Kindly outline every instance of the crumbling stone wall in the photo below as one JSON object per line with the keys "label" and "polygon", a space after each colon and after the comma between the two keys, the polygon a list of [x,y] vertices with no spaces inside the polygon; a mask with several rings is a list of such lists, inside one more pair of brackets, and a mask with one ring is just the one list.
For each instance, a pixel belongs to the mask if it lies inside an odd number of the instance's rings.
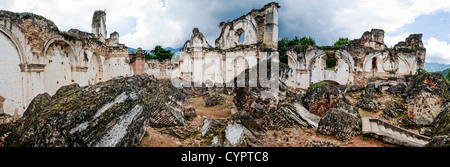
{"label": "crumbling stone wall", "polygon": [[92,34],[96,37],[102,42],[105,43],[106,41],[107,32],[106,29],[106,23],[105,25],[106,19],[106,14],[105,12],[101,10],[98,10],[94,12],[94,13],[92,21]]}
{"label": "crumbling stone wall", "polygon": [[[57,26],[51,21],[41,16],[30,13],[17,13],[6,11],[0,11],[0,42],[1,46],[0,51],[7,54],[0,55],[2,61],[0,64],[0,93],[5,98],[4,109],[6,113],[12,115],[16,112],[20,115],[24,112],[26,107],[36,95],[46,92],[53,94],[60,87],[68,84],[77,83],[83,86],[108,80],[116,76],[124,76],[131,75],[130,71],[130,67],[127,62],[128,49],[125,45],[118,43],[119,34],[115,32],[111,34],[111,39],[106,38],[105,14],[98,18],[94,13],[93,23],[93,32],[102,32],[95,34],[81,31],[74,29],[64,32],[59,31]],[[94,30],[96,28],[100,28],[100,31]]]}
{"label": "crumbling stone wall", "polygon": [[[384,44],[384,31],[379,29],[372,29],[370,32],[366,31],[361,38],[351,41],[349,45],[341,47],[324,46],[326,47],[309,46],[306,50],[302,51],[292,49],[287,51],[289,68],[286,74],[288,76],[283,78],[289,87],[307,89],[311,84],[323,81],[331,81],[343,85],[366,85],[370,82],[379,81],[384,81],[401,78],[405,76],[416,74],[417,70],[423,67],[425,60],[425,55],[426,51],[422,42],[422,34],[412,34],[404,42],[400,42],[391,49]],[[335,67],[331,68],[327,67],[325,63],[328,58],[333,58],[337,59]]]}
{"label": "crumbling stone wall", "polygon": [[281,7],[275,2],[266,5],[261,9],[257,10],[253,10],[247,14],[232,21],[219,23],[220,34],[215,43],[215,48],[212,48],[206,40],[201,32],[196,28],[193,29],[193,33],[190,40],[187,41],[181,51],[178,71],[172,75],[172,78],[177,77],[182,78],[189,83],[202,83],[209,82],[216,83],[233,84],[232,80],[246,69],[253,67],[260,61],[274,57],[278,57],[277,47],[278,39],[278,9]]}
{"label": "crumbling stone wall", "polygon": [[143,50],[141,49],[143,48],[138,48],[137,52],[134,54],[130,54],[130,63],[133,70],[133,74],[136,75],[140,75],[145,73],[145,55]]}

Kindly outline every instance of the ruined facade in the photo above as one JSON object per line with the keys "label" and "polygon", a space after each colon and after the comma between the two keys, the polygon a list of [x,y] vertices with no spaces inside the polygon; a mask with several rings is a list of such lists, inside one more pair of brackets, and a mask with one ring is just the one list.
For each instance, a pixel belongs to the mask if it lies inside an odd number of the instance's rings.
{"label": "ruined facade", "polygon": [[51,21],[41,16],[30,13],[16,13],[5,11],[0,11],[0,59],[0,96],[5,99],[2,107],[5,113],[12,115],[22,115],[25,109],[34,97],[39,94],[46,92],[52,95],[62,86],[77,83],[82,86],[94,84],[98,82],[105,81],[116,76],[125,76],[132,75],[132,70],[127,62],[128,52],[128,48],[124,45],[119,43],[119,34],[115,32],[111,34],[109,39],[106,35],[106,13],[102,11],[95,11],[92,23],[92,33],[84,32],[74,29],[65,32],[59,31],[57,26]]}
{"label": "ruined facade", "polygon": [[133,72],[133,75],[138,75],[146,73],[147,74],[152,75],[158,79],[169,79],[173,70],[178,67],[178,62],[174,61],[166,60],[162,62],[161,62],[157,60],[146,60],[145,55],[145,51],[141,50],[143,49],[139,47],[136,53],[130,53],[129,56],[129,62]]}
{"label": "ruined facade", "polygon": [[229,82],[244,70],[254,66],[259,62],[265,59],[269,59],[272,57],[278,57],[277,47],[278,37],[278,9],[281,7],[276,3],[270,3],[258,10],[253,10],[247,14],[232,21],[219,23],[220,35],[215,42],[215,48],[212,48],[203,35],[197,28],[194,27],[191,39],[187,41],[181,50],[179,64],[179,69],[172,74],[172,77],[181,77],[185,82],[204,83],[208,82],[213,83],[233,83]]}
{"label": "ruined facade", "polygon": [[419,68],[423,68],[426,50],[423,46],[422,39],[422,34],[412,34],[404,42],[400,42],[392,48],[387,48],[384,42],[384,30],[373,29],[364,33],[361,38],[351,41],[349,45],[341,47],[325,47],[309,46],[306,50],[302,51],[292,49],[287,52],[289,69],[285,71],[285,75],[283,79],[289,87],[303,89],[307,89],[311,84],[326,81],[343,85],[365,85],[370,82],[378,81],[382,82],[392,80],[396,82],[404,76],[409,75],[414,75]]}
{"label": "ruined facade", "polygon": [[138,48],[136,53],[133,53],[129,54],[130,65],[131,65],[133,72],[134,75],[140,75],[145,73],[145,54],[142,48]]}

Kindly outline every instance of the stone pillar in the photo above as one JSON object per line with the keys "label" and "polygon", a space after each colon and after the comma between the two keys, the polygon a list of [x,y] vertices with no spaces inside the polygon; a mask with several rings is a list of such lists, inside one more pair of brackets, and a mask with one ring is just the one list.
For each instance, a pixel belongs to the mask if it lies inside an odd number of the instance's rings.
{"label": "stone pillar", "polygon": [[95,11],[93,16],[92,23],[91,28],[92,26],[92,32],[101,42],[106,43],[106,38],[107,34],[106,27],[105,21],[106,23],[106,14],[105,12],[101,10],[96,10],[98,11]]}
{"label": "stone pillar", "polygon": [[265,22],[264,39],[264,43],[266,46],[266,48],[270,48],[274,50],[277,50],[278,48],[278,8],[279,8],[278,4],[274,3],[271,3],[269,8],[268,6],[266,9]]}
{"label": "stone pillar", "polygon": [[135,56],[135,60],[132,64],[133,70],[134,75],[140,75],[145,73],[145,52],[141,49],[143,48],[138,48],[138,50]]}

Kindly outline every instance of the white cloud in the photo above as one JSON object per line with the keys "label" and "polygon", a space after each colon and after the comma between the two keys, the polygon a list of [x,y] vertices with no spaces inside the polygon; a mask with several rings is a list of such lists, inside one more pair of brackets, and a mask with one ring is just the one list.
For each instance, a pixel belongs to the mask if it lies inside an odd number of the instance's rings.
{"label": "white cloud", "polygon": [[[92,15],[95,10],[106,10],[107,16],[107,27],[108,33],[118,31],[121,37],[120,42],[132,47],[142,47],[148,50],[156,45],[176,47],[182,46],[189,38],[194,27],[198,27],[205,36],[210,44],[214,46],[214,41],[219,35],[218,25],[221,21],[232,20],[252,10],[261,8],[273,0],[253,0],[249,1],[235,0],[224,1],[214,0],[164,0],[65,0],[0,0],[0,8],[17,12],[31,12],[39,14],[55,22],[61,30],[67,30],[71,28],[77,28],[84,31],[90,32]],[[450,11],[450,1],[442,0],[432,0],[428,1],[418,0],[381,0],[377,1],[361,0],[356,1],[350,0],[335,1],[331,0],[312,1],[302,0],[275,0],[280,4],[279,23],[279,37],[312,36],[319,45],[331,45],[340,37],[347,37],[351,39],[360,38],[363,33],[373,28],[379,28],[391,33],[403,33],[399,36],[393,37],[386,36],[385,40],[388,46],[404,39],[404,32],[395,32],[404,25],[413,23],[418,16],[439,11]],[[166,2],[164,7],[162,1]]]}
{"label": "white cloud", "polygon": [[[450,8],[450,1],[440,0],[429,1],[415,0],[379,0],[375,1],[363,0],[356,1],[350,0],[330,1],[284,1],[280,10],[280,21],[285,25],[280,32],[287,33],[284,35],[310,35],[316,38],[323,45],[330,45],[336,41],[339,37],[348,37],[351,39],[360,38],[365,31],[369,31],[373,28],[383,29],[387,32],[396,32],[400,28],[408,24],[414,23],[416,17],[426,14],[430,14],[439,10],[448,11]],[[288,34],[293,32],[297,32],[297,34]]]}
{"label": "white cloud", "polygon": [[442,64],[450,64],[450,44],[449,44],[445,41],[440,41],[437,39],[433,37],[431,37],[425,42],[426,54],[426,62],[434,62]]}
{"label": "white cloud", "polygon": [[[260,8],[271,0],[257,1],[246,1],[232,0],[235,2],[200,0],[196,1],[176,0],[129,0],[125,1],[121,0],[21,0],[9,1],[4,3],[0,0],[0,9],[10,10],[16,12],[32,12],[43,16],[53,21],[58,26],[60,30],[66,31],[72,28],[81,29],[79,30],[90,32],[92,16],[95,10],[106,10],[107,16],[106,21],[108,34],[117,30],[120,35],[120,42],[132,47],[142,47],[146,49],[152,48],[156,45],[161,45],[164,47],[181,47],[190,36],[194,27],[198,27],[208,40],[211,45],[214,45],[214,41],[219,35],[219,30],[218,25],[222,20],[218,20],[224,15],[236,15],[235,18],[247,13],[253,8]],[[244,13],[238,10],[242,9],[246,9]]]}
{"label": "white cloud", "polygon": [[399,43],[398,42],[402,41],[406,41],[404,40],[412,33],[403,33],[401,34],[396,36],[390,37],[392,36],[385,35],[384,42],[386,45],[386,46],[390,48],[391,47],[392,47]]}

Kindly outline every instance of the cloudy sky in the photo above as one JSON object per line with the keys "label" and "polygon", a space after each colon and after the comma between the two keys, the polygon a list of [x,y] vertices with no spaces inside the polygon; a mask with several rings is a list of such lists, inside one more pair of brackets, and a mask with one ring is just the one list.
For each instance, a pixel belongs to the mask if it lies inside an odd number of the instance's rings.
{"label": "cloudy sky", "polygon": [[92,15],[95,10],[106,10],[107,16],[106,22],[108,34],[116,30],[120,35],[120,42],[134,48],[141,47],[145,49],[150,49],[157,45],[176,48],[181,47],[190,37],[193,28],[198,27],[212,46],[219,35],[218,25],[221,21],[232,20],[246,14],[253,9],[260,9],[266,4],[272,1],[278,2],[281,6],[279,16],[279,37],[293,38],[295,36],[310,36],[316,39],[317,45],[331,45],[340,37],[347,37],[351,39],[360,38],[363,33],[373,28],[385,29],[385,42],[389,48],[400,41],[404,41],[407,36],[412,33],[422,33],[424,45],[427,49],[426,61],[450,64],[450,1],[446,0],[0,0],[0,9],[18,12],[32,12],[43,16],[55,22],[61,31],[65,31],[74,28],[90,32]]}

